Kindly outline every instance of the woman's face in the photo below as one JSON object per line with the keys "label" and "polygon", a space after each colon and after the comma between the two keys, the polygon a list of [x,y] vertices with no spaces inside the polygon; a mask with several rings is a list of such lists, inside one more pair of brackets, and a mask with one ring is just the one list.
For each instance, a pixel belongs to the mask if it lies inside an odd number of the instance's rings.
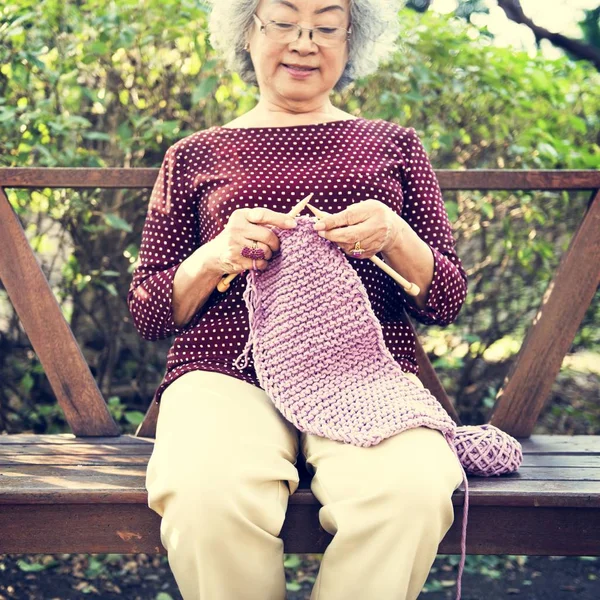
{"label": "woman's face", "polygon": [[[260,26],[256,20],[249,38],[251,55],[261,94],[268,94],[270,101],[285,100],[296,102],[309,101],[329,94],[341,76],[348,60],[348,40],[334,47],[323,47],[310,40],[308,31],[303,31],[300,38],[290,43],[283,43],[268,38],[265,34],[260,32]],[[261,0],[255,13],[264,24],[272,20],[298,24],[304,27],[336,27],[349,28],[349,0]],[[290,64],[315,67],[308,76],[300,78],[294,77],[285,66]]]}

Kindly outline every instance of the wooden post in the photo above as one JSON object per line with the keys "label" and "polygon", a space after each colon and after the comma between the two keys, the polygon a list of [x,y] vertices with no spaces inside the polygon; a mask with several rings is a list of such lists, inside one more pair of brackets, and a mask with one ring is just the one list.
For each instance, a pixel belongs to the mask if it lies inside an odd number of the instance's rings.
{"label": "wooden post", "polygon": [[37,355],[43,366],[53,391],[75,436],[119,436],[121,432],[111,415],[72,333],[65,319],[27,239],[17,216],[10,205],[4,190],[0,187],[0,237],[2,244],[0,255],[0,277]]}
{"label": "wooden post", "polygon": [[516,437],[529,437],[549,395],[553,384],[560,370],[563,360],[571,345],[575,335],[600,283],[600,191],[596,189],[588,209],[544,295],[541,306],[523,343],[516,361],[498,393],[490,423]]}

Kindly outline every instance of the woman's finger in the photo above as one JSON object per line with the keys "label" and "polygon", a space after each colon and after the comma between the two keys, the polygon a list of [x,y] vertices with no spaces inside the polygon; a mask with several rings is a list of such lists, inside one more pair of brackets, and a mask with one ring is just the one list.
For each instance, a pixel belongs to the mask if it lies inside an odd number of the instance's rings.
{"label": "woman's finger", "polygon": [[372,239],[377,235],[365,229],[364,224],[338,228],[330,230],[322,231],[318,232],[319,236],[339,244],[354,245],[356,241],[360,241],[361,244],[366,243],[371,239]]}
{"label": "woman's finger", "polygon": [[270,248],[272,252],[277,252],[280,247],[279,237],[267,226],[252,224],[254,223],[248,223],[243,229],[243,234],[247,239],[254,240],[262,243]]}
{"label": "woman's finger", "polygon": [[283,229],[291,228],[295,226],[295,220],[284,213],[280,213],[264,207],[253,207],[255,208],[248,209],[245,215],[248,222],[263,225],[273,225]]}

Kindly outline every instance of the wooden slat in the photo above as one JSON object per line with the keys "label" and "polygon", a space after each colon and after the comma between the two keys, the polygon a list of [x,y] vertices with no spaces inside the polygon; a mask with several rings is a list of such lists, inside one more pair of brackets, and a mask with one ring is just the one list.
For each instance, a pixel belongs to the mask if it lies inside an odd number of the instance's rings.
{"label": "wooden slat", "polygon": [[[26,451],[31,454],[40,453],[77,453],[82,450],[89,451],[96,449],[109,453],[114,451],[122,454],[144,452],[151,452],[155,440],[151,438],[138,437],[134,435],[126,434],[116,437],[77,437],[72,433],[52,434],[34,434],[22,433],[0,435],[0,455],[10,455],[16,452],[15,448]],[[595,457],[600,456],[600,436],[590,435],[565,435],[535,434],[528,438],[516,438],[522,446],[525,461],[532,455],[547,456],[552,457],[560,455],[580,457]]]}
{"label": "wooden slat", "polygon": [[518,474],[510,474],[502,478],[505,480],[511,478],[517,479],[519,483],[525,481],[540,481],[544,482],[563,481],[593,481],[600,482],[600,468],[595,465],[588,467],[583,467],[579,465],[568,467],[558,467],[554,466],[540,467],[536,467],[527,465],[520,468]]}
{"label": "wooden slat", "polygon": [[519,471],[533,467],[587,467],[594,467],[600,469],[600,455],[579,455],[531,454],[525,454],[524,459]]}
{"label": "wooden slat", "polygon": [[11,188],[100,188],[104,189],[121,188],[152,188],[159,172],[159,168],[65,168],[61,167],[51,168],[18,168],[0,168],[0,187]]}
{"label": "wooden slat", "polygon": [[[600,513],[599,509],[583,508],[572,509],[558,508],[532,508],[485,506],[475,506],[469,512],[467,526],[467,553],[472,554],[517,554],[548,556],[600,556]],[[460,536],[462,529],[462,511],[455,511],[455,519],[453,525],[440,545],[438,553],[460,554]]]}
{"label": "wooden slat", "polygon": [[[8,436],[0,436],[0,464],[80,464],[98,464],[93,461],[101,459],[101,464],[108,464],[112,461],[123,460],[123,464],[134,457],[148,461],[154,447],[154,440],[127,435],[116,438],[77,438],[73,436],[69,439],[60,438],[51,443],[52,439],[60,436],[38,436],[44,439],[44,443],[35,443],[35,437],[27,434],[16,434]],[[518,472],[507,477],[521,476],[530,478],[528,474],[530,467],[543,468],[585,468],[592,467],[600,469],[600,436],[540,436],[536,435],[520,441],[524,451],[523,462]],[[305,458],[300,454],[297,458],[302,462]],[[553,478],[548,475],[543,478]]]}
{"label": "wooden slat", "polygon": [[111,415],[83,356],[28,242],[22,227],[3,190],[0,187],[0,238],[2,245],[0,256],[0,278],[38,356],[69,425],[76,435],[120,435],[120,430]]}
{"label": "wooden slat", "polygon": [[2,506],[0,512],[0,554],[15,554],[76,552],[89,553],[138,553],[165,554],[160,539],[160,517],[143,503],[111,504],[87,504],[60,504],[20,505]]}
{"label": "wooden slat", "polygon": [[541,306],[527,335],[517,358],[498,393],[490,423],[514,436],[525,437],[530,435],[545,404],[564,358],[572,343],[581,322],[600,284],[600,190],[595,195],[556,272],[543,298]]}
{"label": "wooden slat", "polygon": [[[547,455],[555,454],[574,455],[582,454],[587,455],[600,455],[600,436],[588,435],[569,435],[535,434],[528,438],[517,438],[523,449],[524,457],[532,454]],[[0,452],[3,452],[5,447],[12,444],[23,445],[42,445],[46,444],[53,445],[107,445],[111,446],[127,444],[142,445],[154,444],[154,439],[149,437],[137,437],[126,433],[117,437],[96,437],[92,438],[78,437],[71,433],[51,434],[38,434],[20,433],[18,434],[6,434],[0,435]]]}
{"label": "wooden slat", "polygon": [[595,190],[600,188],[600,171],[586,170],[535,170],[513,169],[471,169],[467,171],[443,170],[436,171],[442,190],[575,190]]}
{"label": "wooden slat", "polygon": [[[600,188],[600,171],[588,170],[536,170],[514,169],[472,169],[463,171],[440,169],[435,171],[442,190],[591,190]],[[158,174],[158,168],[39,168],[5,167],[0,169],[0,187],[19,188],[151,188]]]}
{"label": "wooden slat", "polygon": [[[112,465],[147,464],[151,451],[146,450],[124,455],[117,452],[105,453],[89,453],[73,455],[69,454],[19,454],[8,456],[0,456],[0,466],[8,465]],[[599,471],[596,480],[600,475],[600,456],[576,456],[528,455],[519,469],[522,479],[541,478],[546,480],[570,478],[574,480],[579,479],[585,479],[580,472],[586,469],[593,472],[594,468]],[[552,469],[565,469],[565,475],[557,476],[553,475]],[[570,470],[576,472],[572,477],[568,476]]]}
{"label": "wooden slat", "polygon": [[115,445],[122,445],[126,444],[143,445],[154,442],[154,439],[132,436],[134,435],[124,434],[117,437],[107,436],[96,436],[90,439],[84,436],[78,437],[72,433],[46,434],[40,434],[21,433],[17,434],[4,434],[0,435],[0,452],[2,452],[4,446],[13,444],[22,445],[85,445],[89,444],[100,445],[104,444]]}
{"label": "wooden slat", "polygon": [[529,438],[516,438],[521,444],[524,456],[535,454],[543,455],[548,454],[563,454],[576,455],[580,454],[589,455],[596,455],[600,454],[600,436],[596,435],[548,435],[533,435]]}
{"label": "wooden slat", "polygon": [[41,455],[17,455],[10,457],[0,458],[0,472],[4,466],[30,465],[33,459],[37,465],[43,465],[45,467],[71,465],[90,466],[116,466],[141,465],[146,466],[150,457],[146,455],[139,454],[121,457],[117,456],[91,455],[72,456],[66,455],[51,456]]}
{"label": "wooden slat", "polygon": [[0,461],[7,456],[15,457],[26,456],[31,456],[33,461],[37,456],[103,456],[112,457],[141,455],[146,456],[150,455],[154,446],[153,442],[148,442],[145,444],[130,444],[126,445],[105,443],[99,444],[84,443],[75,445],[56,445],[44,444],[40,445],[24,444],[12,444],[3,448],[0,441]]}
{"label": "wooden slat", "polygon": [[[148,508],[145,502],[118,504],[60,504],[18,505],[2,506],[0,513],[0,553],[57,553],[61,552],[104,553],[137,553],[166,554],[160,540],[160,517]],[[600,555],[600,510],[596,508],[579,508],[470,506],[467,533],[467,553],[473,554]],[[292,502],[299,492],[290,497],[284,524],[280,536],[284,542],[284,551],[290,553],[323,553],[332,539],[331,535],[321,528],[318,519],[320,504],[296,504]],[[448,554],[459,554],[462,525],[462,506],[455,506],[455,521],[440,545],[438,552]]]}
{"label": "wooden slat", "polygon": [[[46,464],[45,457],[40,457],[36,464],[23,463],[16,460],[11,464],[0,464],[3,488],[0,492],[0,503],[25,502],[37,503],[51,496],[60,502],[72,502],[74,497],[85,499],[85,494],[101,492],[107,502],[109,495],[115,502],[123,502],[123,497],[143,492],[143,480],[148,461],[147,457],[134,456],[107,459],[102,465],[96,456],[89,460],[72,461],[65,457],[65,463]],[[518,473],[497,477],[469,477],[470,501],[475,504],[490,504],[522,506],[542,505],[557,506],[600,506],[600,470],[596,467],[547,468],[523,467]],[[462,502],[464,488],[460,487],[457,493],[458,502]],[[34,499],[33,494],[40,496]]]}

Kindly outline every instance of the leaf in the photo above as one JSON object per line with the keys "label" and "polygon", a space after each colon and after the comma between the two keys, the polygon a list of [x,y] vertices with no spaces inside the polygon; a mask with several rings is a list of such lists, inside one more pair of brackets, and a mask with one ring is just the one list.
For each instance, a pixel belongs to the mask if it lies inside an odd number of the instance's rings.
{"label": "leaf", "polygon": [[105,221],[108,225],[114,229],[121,230],[130,233],[132,232],[132,227],[123,219],[117,215],[113,213],[104,213],[103,216]]}
{"label": "leaf", "polygon": [[16,110],[12,108],[7,108],[9,109],[3,109],[0,113],[0,122],[4,122],[13,120],[14,119],[16,114]]}
{"label": "leaf", "polygon": [[488,219],[492,219],[494,215],[494,209],[491,203],[487,202],[484,202],[481,207],[482,212]]}
{"label": "leaf", "polygon": [[142,423],[145,415],[139,411],[127,411],[124,415],[127,421],[131,424],[136,426]]}
{"label": "leaf", "polygon": [[123,252],[123,256],[128,259],[132,262],[136,260],[137,260],[139,252],[139,247],[135,244],[130,244]]}
{"label": "leaf", "polygon": [[23,390],[27,393],[31,390],[34,384],[34,380],[30,373],[26,373],[22,378],[20,382],[20,385]]}
{"label": "leaf", "polygon": [[538,147],[539,153],[550,157],[555,160],[559,157],[557,150],[551,145],[544,142],[539,142]]}
{"label": "leaf", "polygon": [[131,140],[132,136],[132,132],[131,128],[128,123],[125,121],[116,129],[120,139],[125,142]]}
{"label": "leaf", "polygon": [[204,99],[208,96],[212,94],[219,80],[217,76],[212,75],[202,80],[200,84],[193,89],[192,96],[192,104],[195,104]]}
{"label": "leaf", "polygon": [[95,281],[96,284],[105,289],[114,297],[117,297],[118,295],[117,289],[115,288],[114,284],[110,283],[107,283],[100,279]]}
{"label": "leaf", "polygon": [[30,564],[20,558],[17,562],[17,565],[21,571],[33,573],[43,571],[48,567],[42,564],[36,563]]}
{"label": "leaf", "polygon": [[286,558],[284,562],[284,567],[289,568],[295,569],[301,565],[302,561],[298,554],[289,554]]}
{"label": "leaf", "polygon": [[97,140],[110,142],[111,138],[109,134],[102,132],[84,132],[83,134],[82,132],[82,137],[89,140]]}
{"label": "leaf", "polygon": [[445,205],[448,216],[450,221],[455,222],[458,218],[458,205],[456,201],[445,201]]}
{"label": "leaf", "polygon": [[439,137],[439,140],[440,144],[450,150],[452,149],[454,140],[454,136],[451,134],[444,134]]}

